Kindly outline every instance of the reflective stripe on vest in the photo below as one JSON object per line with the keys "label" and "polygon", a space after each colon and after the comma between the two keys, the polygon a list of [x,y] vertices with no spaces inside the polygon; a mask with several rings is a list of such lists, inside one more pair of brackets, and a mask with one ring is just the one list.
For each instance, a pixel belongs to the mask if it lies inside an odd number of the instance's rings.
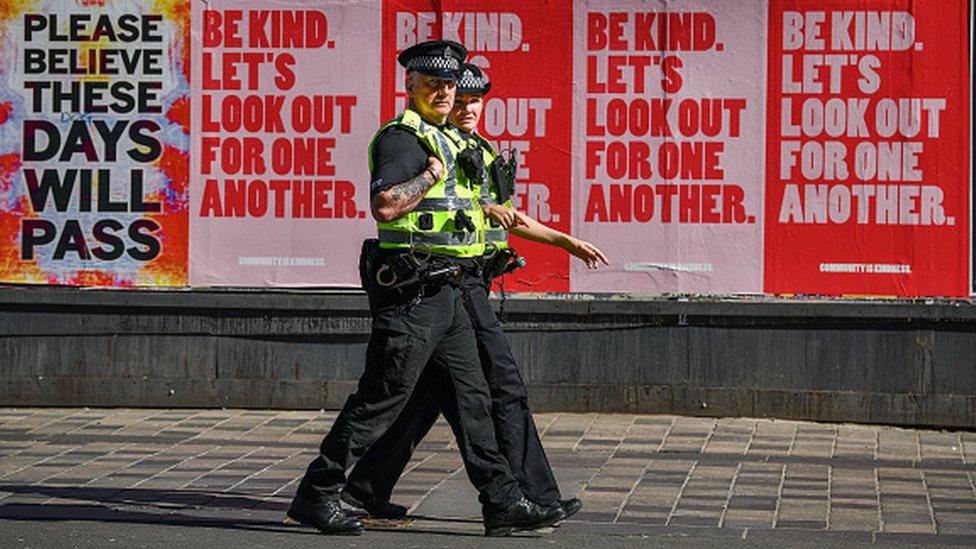
{"label": "reflective stripe on vest", "polygon": [[495,193],[492,192],[491,178],[488,168],[497,157],[491,145],[485,140],[473,132],[471,139],[478,146],[482,153],[484,166],[484,172],[482,178],[483,184],[480,186],[479,201],[481,205],[497,204]]}
{"label": "reflective stripe on vest", "polygon": [[492,244],[507,243],[509,234],[507,230],[502,228],[500,229],[492,229],[485,230],[485,237],[486,243],[494,243]]}
{"label": "reflective stripe on vest", "polygon": [[476,207],[473,200],[469,198],[460,198],[455,196],[447,198],[425,198],[420,201],[416,209],[426,211],[445,211],[470,210]]}
{"label": "reflective stripe on vest", "polygon": [[458,245],[465,246],[478,244],[479,240],[479,236],[477,232],[412,232],[385,230],[382,229],[378,231],[379,241],[394,244],[404,244],[434,246],[443,246]]}
{"label": "reflective stripe on vest", "polygon": [[420,128],[421,132],[425,134],[433,129],[433,136],[437,143],[440,150],[444,156],[446,162],[445,167],[447,175],[444,181],[444,195],[447,197],[456,197],[457,171],[455,156],[451,146],[446,137],[437,128],[432,128],[427,124],[421,121]]}

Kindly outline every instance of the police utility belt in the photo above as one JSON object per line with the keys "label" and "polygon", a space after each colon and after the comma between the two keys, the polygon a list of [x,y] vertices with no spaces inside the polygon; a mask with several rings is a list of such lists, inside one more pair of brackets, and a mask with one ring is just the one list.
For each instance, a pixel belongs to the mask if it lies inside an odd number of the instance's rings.
{"label": "police utility belt", "polygon": [[480,268],[475,261],[448,257],[435,254],[422,247],[418,246],[403,250],[394,250],[380,249],[378,239],[368,239],[363,243],[362,258],[365,264],[361,265],[362,282],[365,289],[372,288],[383,290],[396,290],[400,291],[449,284],[460,284],[465,275],[480,272]]}
{"label": "police utility belt", "polygon": [[420,248],[413,248],[406,251],[383,250],[385,257],[381,259],[370,283],[384,289],[406,289],[412,287],[435,286],[446,284],[460,284],[465,276],[469,275],[482,277],[488,282],[525,266],[526,260],[510,248],[498,249],[492,254],[474,259],[460,259],[434,255]]}

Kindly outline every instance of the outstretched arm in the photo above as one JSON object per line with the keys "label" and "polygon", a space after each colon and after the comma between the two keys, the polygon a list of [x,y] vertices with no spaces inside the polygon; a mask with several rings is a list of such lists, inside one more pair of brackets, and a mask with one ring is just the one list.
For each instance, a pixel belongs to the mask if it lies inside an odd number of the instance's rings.
{"label": "outstretched arm", "polygon": [[511,232],[520,237],[529,240],[562,248],[572,255],[584,261],[590,269],[596,269],[601,262],[605,265],[610,265],[609,260],[601,250],[589,242],[573,237],[543,224],[529,216],[516,210],[497,205],[485,206],[485,214],[495,219]]}

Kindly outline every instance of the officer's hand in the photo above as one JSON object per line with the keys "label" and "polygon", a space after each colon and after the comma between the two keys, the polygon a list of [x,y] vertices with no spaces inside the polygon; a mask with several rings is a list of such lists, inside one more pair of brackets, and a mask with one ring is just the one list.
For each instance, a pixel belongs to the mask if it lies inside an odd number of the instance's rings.
{"label": "officer's hand", "polygon": [[571,237],[568,252],[577,257],[585,262],[588,268],[595,269],[599,266],[599,263],[609,266],[610,264],[609,260],[601,250],[589,242]]}
{"label": "officer's hand", "polygon": [[485,215],[494,220],[507,230],[513,227],[527,224],[518,215],[516,211],[510,208],[496,204],[487,204],[483,208]]}
{"label": "officer's hand", "polygon": [[443,175],[444,169],[443,163],[435,156],[432,155],[428,157],[428,161],[427,166],[425,170],[430,172],[434,182],[438,181],[441,177]]}

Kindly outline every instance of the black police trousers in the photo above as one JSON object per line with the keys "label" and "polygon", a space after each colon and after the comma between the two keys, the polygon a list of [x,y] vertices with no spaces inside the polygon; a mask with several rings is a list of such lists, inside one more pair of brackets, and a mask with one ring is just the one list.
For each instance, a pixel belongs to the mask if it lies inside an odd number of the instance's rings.
{"label": "black police trousers", "polygon": [[[561,496],[531,413],[528,407],[526,389],[502,328],[488,301],[490,286],[480,277],[469,276],[466,281],[468,297],[466,305],[475,331],[481,364],[491,392],[492,414],[498,444],[523,492],[527,498],[542,505],[550,505],[556,502]],[[430,364],[424,371],[410,400],[399,417],[358,463],[349,476],[346,489],[358,498],[374,501],[388,501],[415,448],[429,431],[442,411],[453,429],[459,419],[445,396],[453,394],[451,377],[440,365]]]}
{"label": "black police trousers", "polygon": [[455,436],[470,480],[479,493],[479,499],[485,512],[509,506],[523,495],[498,449],[491,417],[490,394],[478,361],[475,339],[463,302],[463,290],[448,284],[425,288],[419,297],[386,295],[371,290],[372,330],[367,349],[365,370],[359,380],[356,393],[349,397],[331,429],[321,443],[319,456],[311,462],[298,487],[299,495],[312,501],[337,498],[345,480],[345,471],[364,455],[373,443],[401,414],[425,366],[429,363],[439,368],[453,385],[451,394],[443,395],[446,407],[456,419]]}

